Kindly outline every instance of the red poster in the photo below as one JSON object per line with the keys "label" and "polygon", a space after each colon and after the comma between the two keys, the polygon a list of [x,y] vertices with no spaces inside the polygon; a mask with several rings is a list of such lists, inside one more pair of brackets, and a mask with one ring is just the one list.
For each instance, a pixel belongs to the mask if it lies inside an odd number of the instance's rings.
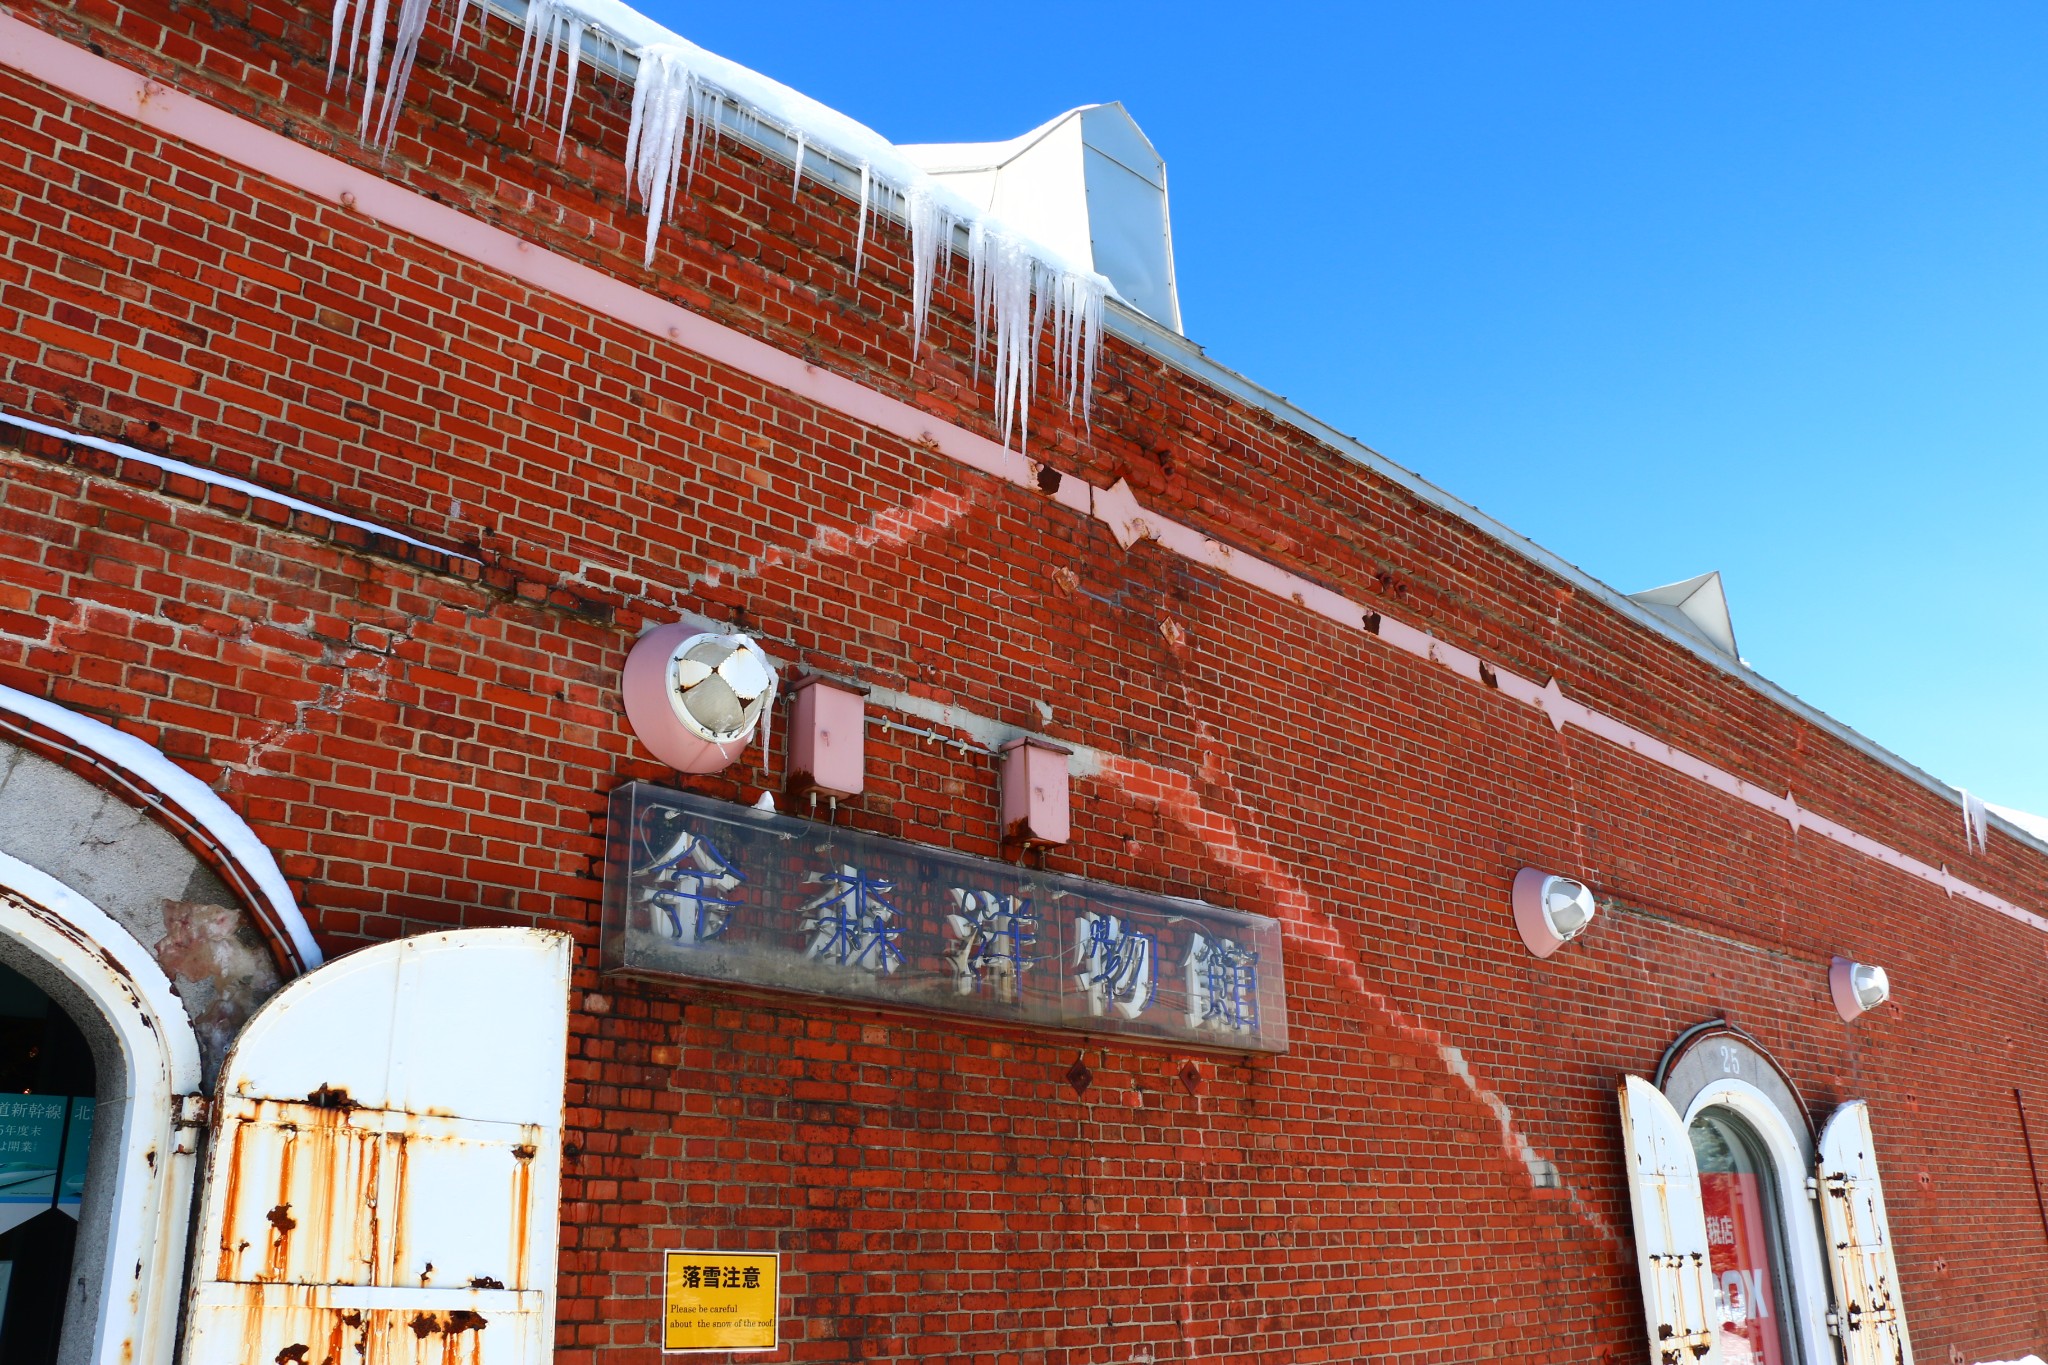
{"label": "red poster", "polygon": [[1700,1179],[1706,1218],[1711,1267],[1722,1323],[1720,1339],[1723,1365],[1784,1365],[1767,1233],[1768,1206],[1756,1175],[1702,1172]]}

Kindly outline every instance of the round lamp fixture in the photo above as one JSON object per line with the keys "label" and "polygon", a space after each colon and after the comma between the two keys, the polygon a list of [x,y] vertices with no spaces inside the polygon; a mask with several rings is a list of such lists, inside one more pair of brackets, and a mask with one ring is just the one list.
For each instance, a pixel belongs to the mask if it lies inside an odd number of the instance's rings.
{"label": "round lamp fixture", "polygon": [[1539,958],[1549,958],[1560,946],[1586,931],[1598,912],[1593,890],[1584,883],[1526,867],[1517,873],[1513,887],[1512,899],[1517,927],[1528,949]]}
{"label": "round lamp fixture", "polygon": [[633,731],[654,755],[684,773],[707,773],[721,770],[736,759],[769,716],[776,690],[776,671],[758,644],[746,635],[698,631],[683,622],[650,630],[636,643],[625,665],[623,684],[625,708]]}
{"label": "round lamp fixture", "polygon": [[1831,962],[1830,977],[1831,995],[1838,1012],[1845,1021],[1852,1021],[1862,1014],[1887,1002],[1890,994],[1888,976],[1881,966],[1853,962],[1836,956]]}

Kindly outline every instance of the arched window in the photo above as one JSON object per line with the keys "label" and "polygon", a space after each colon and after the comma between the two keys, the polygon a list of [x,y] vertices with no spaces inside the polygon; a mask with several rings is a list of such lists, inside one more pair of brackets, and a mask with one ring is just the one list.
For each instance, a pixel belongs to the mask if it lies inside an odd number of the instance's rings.
{"label": "arched window", "polygon": [[1712,1277],[1720,1321],[1723,1365],[1788,1365],[1800,1358],[1791,1331],[1795,1299],[1786,1270],[1783,1197],[1772,1161],[1755,1131],[1734,1110],[1712,1105],[1687,1125],[1699,1171]]}
{"label": "arched window", "polygon": [[[1831,1281],[1880,1285],[1883,1313],[1862,1313],[1849,1334],[1873,1352],[1905,1339],[1903,1309],[1899,1307],[1865,1105],[1846,1104],[1828,1126],[1826,1144],[1855,1146],[1863,1155],[1839,1196],[1822,1188],[1813,1129],[1788,1079],[1746,1035],[1719,1021],[1687,1032],[1668,1051],[1654,1083],[1626,1077],[1620,1094],[1652,1360],[1717,1353],[1721,1365],[1831,1365],[1837,1355],[1828,1330]],[[1823,1233],[1821,1204],[1853,1197],[1865,1201],[1863,1235],[1830,1239]]]}
{"label": "arched window", "polygon": [[1786,1077],[1750,1039],[1729,1027],[1696,1030],[1676,1043],[1660,1069],[1661,1088],[1682,1113],[1698,1164],[1714,1287],[1718,1295],[1724,1365],[1826,1365],[1835,1358],[1826,1325],[1829,1297],[1818,1217],[1808,1191],[1815,1165],[1813,1135],[1805,1112]]}

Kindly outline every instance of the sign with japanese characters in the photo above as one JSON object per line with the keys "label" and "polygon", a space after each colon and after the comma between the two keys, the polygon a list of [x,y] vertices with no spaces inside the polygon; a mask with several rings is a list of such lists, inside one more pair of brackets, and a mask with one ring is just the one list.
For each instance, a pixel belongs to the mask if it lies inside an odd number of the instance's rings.
{"label": "sign with japanese characters", "polygon": [[1273,919],[952,852],[633,782],[612,794],[608,837],[603,950],[605,968],[638,975],[692,977],[1095,1032],[1136,1034],[1234,1050],[1276,1052],[1286,1048],[1286,998],[1279,923]]}
{"label": "sign with japanese characters", "polygon": [[0,1096],[0,1234],[53,1207],[78,1218],[95,1106],[93,1098],[30,1094]]}
{"label": "sign with japanese characters", "polygon": [[779,1258],[774,1253],[666,1252],[664,1280],[663,1347],[664,1352],[771,1350],[778,1346]]}

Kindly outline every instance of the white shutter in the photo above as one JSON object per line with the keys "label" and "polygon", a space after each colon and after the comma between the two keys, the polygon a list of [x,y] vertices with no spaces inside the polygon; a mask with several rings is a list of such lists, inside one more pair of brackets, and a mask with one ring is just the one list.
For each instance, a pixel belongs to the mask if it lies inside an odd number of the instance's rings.
{"label": "white shutter", "polygon": [[1624,1078],[1619,1094],[1625,1152],[1652,1365],[1719,1365],[1721,1357],[1717,1335],[1719,1317],[1709,1262],[1707,1232],[1695,1154],[1683,1119],[1656,1086],[1633,1075]]}
{"label": "white shutter", "polygon": [[1844,1347],[1845,1365],[1912,1365],[1912,1355],[1866,1102],[1856,1101],[1838,1107],[1823,1129],[1818,1148],[1818,1178],[1827,1256],[1834,1290],[1837,1327]]}
{"label": "white shutter", "polygon": [[551,1361],[570,940],[552,931],[498,929],[438,933],[366,948],[300,977],[267,1003],[242,1030],[222,1070],[197,1243],[184,1365],[401,1365],[459,1359],[467,1365],[547,1365]]}

